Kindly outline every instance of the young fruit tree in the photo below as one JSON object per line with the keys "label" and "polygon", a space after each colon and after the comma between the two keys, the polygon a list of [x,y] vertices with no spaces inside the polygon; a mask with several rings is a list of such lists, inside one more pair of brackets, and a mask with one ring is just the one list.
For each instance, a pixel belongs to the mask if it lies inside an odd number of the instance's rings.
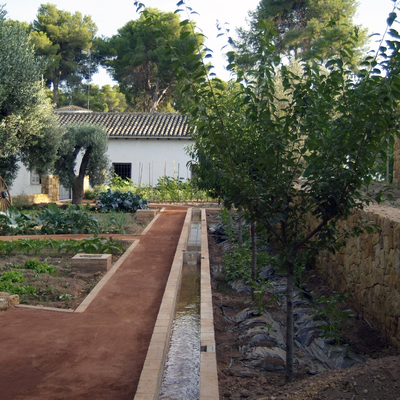
{"label": "young fruit tree", "polygon": [[[67,188],[72,188],[72,204],[81,204],[84,193],[84,179],[88,174],[90,184],[93,186],[101,184],[106,180],[106,173],[108,169],[109,160],[106,153],[108,145],[108,135],[104,128],[100,126],[91,124],[69,124],[64,126],[64,133],[60,147],[57,156],[58,158],[55,164],[55,172],[59,177],[61,184]],[[76,174],[76,168],[77,160],[80,160],[80,165]]]}
{"label": "young fruit tree", "polygon": [[[260,44],[256,53],[257,63],[253,69],[241,70],[235,62],[236,56],[233,52],[229,53],[229,68],[235,77],[230,90],[217,91],[209,78],[209,67],[199,60],[197,70],[187,70],[178,59],[175,64],[181,81],[182,107],[190,115],[193,128],[194,152],[199,154],[197,170],[213,168],[214,174],[204,171],[204,177],[218,178],[218,189],[225,203],[244,210],[249,221],[257,221],[257,225],[265,228],[272,248],[287,276],[286,383],[293,380],[294,335],[293,312],[293,288],[296,272],[305,255],[316,255],[321,248],[334,251],[344,244],[347,237],[372,228],[361,223],[353,231],[340,231],[336,222],[351,215],[357,209],[362,209],[368,201],[361,189],[371,183],[371,170],[377,155],[385,158],[387,141],[394,141],[394,131],[397,125],[397,102],[400,98],[400,77],[399,34],[393,29],[389,30],[390,39],[381,47],[377,56],[366,56],[356,73],[352,65],[352,57],[358,41],[357,28],[350,37],[346,35],[337,51],[324,59],[317,58],[302,62],[297,72],[285,64],[276,50],[276,33],[274,24],[266,22],[260,30]],[[393,11],[388,20],[390,26],[397,16]],[[179,1],[178,6],[184,5],[185,1]],[[338,22],[330,21],[330,26]]]}

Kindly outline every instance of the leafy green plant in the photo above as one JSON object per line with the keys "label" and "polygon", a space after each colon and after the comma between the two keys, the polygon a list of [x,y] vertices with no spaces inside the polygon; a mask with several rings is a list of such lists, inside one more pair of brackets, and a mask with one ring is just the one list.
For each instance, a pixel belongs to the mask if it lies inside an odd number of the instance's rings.
{"label": "leafy green plant", "polygon": [[99,223],[100,231],[104,233],[115,232],[121,234],[126,234],[125,228],[130,225],[134,223],[134,215],[130,213],[124,213],[111,211],[106,213],[100,213],[96,216]]}
{"label": "leafy green plant", "polygon": [[233,281],[238,279],[242,279],[246,282],[249,282],[251,278],[251,272],[250,268],[251,262],[251,250],[247,244],[240,245],[233,245],[231,251],[225,253],[222,260],[223,266],[223,270],[225,274],[225,279],[228,281]]}
{"label": "leafy green plant", "polygon": [[237,240],[237,232],[233,225],[232,217],[229,210],[227,208],[223,208],[220,213],[222,224],[223,222],[223,228],[224,232],[228,235],[228,240],[229,238],[230,242],[235,243]]}
{"label": "leafy green plant", "polygon": [[126,212],[130,212],[134,213],[139,209],[148,209],[147,205],[148,203],[147,199],[143,199],[140,195],[137,195],[130,191],[124,192],[119,190],[115,191],[109,189],[105,192],[101,192],[98,197],[98,201],[96,201],[96,205],[98,208],[99,212],[107,212],[111,211]]}
{"label": "leafy green plant", "polygon": [[37,274],[46,273],[48,274],[56,272],[57,270],[54,266],[46,263],[41,263],[38,259],[34,258],[29,260],[28,260],[22,265],[18,265],[14,264],[12,268],[27,269],[31,270]]}
{"label": "leafy green plant", "polygon": [[59,301],[60,300],[65,301],[70,301],[75,299],[76,297],[68,293],[63,293],[58,296]]}
{"label": "leafy green plant", "polygon": [[322,336],[323,337],[333,340],[335,343],[340,344],[343,336],[343,322],[353,317],[351,310],[343,310],[343,306],[346,298],[352,297],[352,294],[346,294],[342,296],[338,293],[335,292],[331,297],[322,296],[316,300],[316,304],[323,307],[315,311],[314,315],[314,319],[322,319],[326,321],[326,324],[319,325],[318,328],[323,331]]}
{"label": "leafy green plant", "polygon": [[37,226],[36,222],[30,215],[22,213],[16,208],[14,206],[10,206],[5,212],[0,212],[0,235],[14,235],[31,233],[32,229]]}
{"label": "leafy green plant", "polygon": [[62,210],[54,203],[50,203],[38,216],[38,224],[41,225],[41,233],[48,234],[77,233],[93,233],[98,232],[98,221],[83,208],[75,205],[68,205],[66,210]]}
{"label": "leafy green plant", "polygon": [[33,259],[27,260],[24,265],[25,270],[26,269],[30,269],[37,273],[52,273],[56,272],[56,268],[53,265],[45,263],[40,263],[39,259],[34,258]]}
{"label": "leafy green plant", "polygon": [[0,291],[5,292],[12,294],[16,294],[20,295],[27,294],[32,294],[36,293],[35,287],[28,285],[16,285],[13,283],[23,283],[25,279],[20,271],[16,271],[10,270],[2,273],[0,277]]}
{"label": "leafy green plant", "polygon": [[65,251],[66,253],[73,252],[77,253],[82,252],[90,254],[102,254],[107,253],[116,254],[124,252],[124,247],[117,242],[113,240],[109,240],[105,238],[97,236],[92,237],[88,237],[84,239],[79,241],[73,240],[68,240],[62,241],[58,247],[59,251]]}
{"label": "leafy green plant", "polygon": [[9,281],[15,283],[20,283],[24,282],[25,278],[23,277],[22,273],[18,271],[11,270],[9,271],[4,271],[0,277],[0,281]]}
{"label": "leafy green plant", "polygon": [[274,282],[270,280],[261,279],[256,281],[250,280],[249,282],[252,288],[253,288],[253,292],[252,292],[255,298],[255,302],[257,306],[258,310],[258,312],[260,315],[266,310],[267,306],[277,299],[277,296],[275,296],[270,300],[266,303],[263,302],[264,297],[267,292],[267,291],[274,283]]}

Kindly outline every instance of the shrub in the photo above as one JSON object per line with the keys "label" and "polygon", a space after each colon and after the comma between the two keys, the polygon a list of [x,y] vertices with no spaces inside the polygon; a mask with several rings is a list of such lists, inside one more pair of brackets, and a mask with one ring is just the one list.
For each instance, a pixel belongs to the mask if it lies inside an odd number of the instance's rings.
{"label": "shrub", "polygon": [[143,198],[139,195],[135,194],[130,191],[125,192],[118,190],[114,191],[109,188],[106,192],[102,192],[99,194],[98,201],[96,201],[96,205],[100,212],[116,211],[125,212],[135,212],[139,209],[147,209],[148,200]]}
{"label": "shrub", "polygon": [[42,211],[38,216],[38,224],[41,225],[41,233],[47,234],[78,233],[82,234],[87,233],[98,233],[98,221],[84,209],[76,205],[68,205],[66,210],[62,210],[54,203],[50,203],[47,208]]}
{"label": "shrub", "polygon": [[10,235],[25,234],[30,233],[33,228],[37,226],[37,224],[31,216],[20,212],[14,206],[10,206],[5,212],[0,212],[0,235]]}

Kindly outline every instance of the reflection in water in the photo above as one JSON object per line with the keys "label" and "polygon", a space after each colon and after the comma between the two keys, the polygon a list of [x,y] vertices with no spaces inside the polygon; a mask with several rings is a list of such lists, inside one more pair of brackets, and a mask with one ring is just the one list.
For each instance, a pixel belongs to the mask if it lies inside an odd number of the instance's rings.
{"label": "reflection in water", "polygon": [[199,371],[200,367],[200,306],[199,298],[200,284],[199,267],[197,264],[193,265],[185,264],[183,268],[181,287],[179,295],[175,319],[172,330],[171,341],[160,391],[160,400],[198,400],[200,393]]}

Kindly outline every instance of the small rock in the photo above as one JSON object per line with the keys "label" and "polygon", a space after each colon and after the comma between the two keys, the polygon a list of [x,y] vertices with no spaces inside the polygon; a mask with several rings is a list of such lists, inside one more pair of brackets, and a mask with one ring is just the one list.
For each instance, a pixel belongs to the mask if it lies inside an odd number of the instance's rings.
{"label": "small rock", "polygon": [[2,297],[0,297],[0,311],[3,311],[7,309],[8,307],[8,302],[6,298]]}
{"label": "small rock", "polygon": [[10,306],[14,306],[20,304],[20,300],[19,295],[15,294],[14,295],[10,295],[8,301],[8,302]]}

